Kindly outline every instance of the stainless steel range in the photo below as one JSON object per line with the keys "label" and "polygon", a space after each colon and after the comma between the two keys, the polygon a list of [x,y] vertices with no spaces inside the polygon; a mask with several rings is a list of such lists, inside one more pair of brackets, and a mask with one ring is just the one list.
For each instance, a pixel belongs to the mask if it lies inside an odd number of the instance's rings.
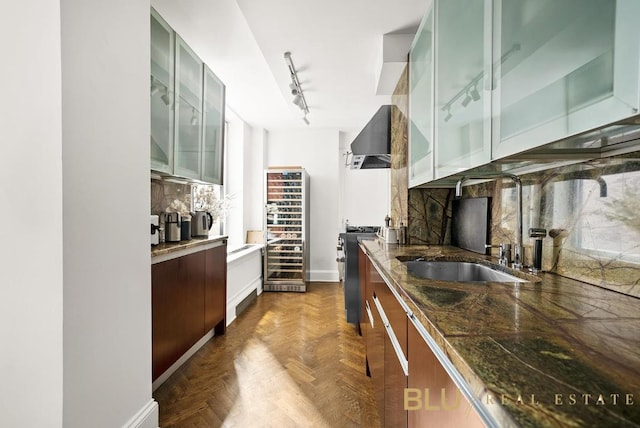
{"label": "stainless steel range", "polygon": [[340,244],[338,247],[339,260],[341,258],[340,253],[344,253],[344,283],[345,305],[346,318],[348,323],[354,323],[358,328],[361,317],[360,296],[360,282],[358,260],[358,241],[361,239],[374,239],[380,228],[377,226],[347,226],[346,232],[339,235],[339,240]]}

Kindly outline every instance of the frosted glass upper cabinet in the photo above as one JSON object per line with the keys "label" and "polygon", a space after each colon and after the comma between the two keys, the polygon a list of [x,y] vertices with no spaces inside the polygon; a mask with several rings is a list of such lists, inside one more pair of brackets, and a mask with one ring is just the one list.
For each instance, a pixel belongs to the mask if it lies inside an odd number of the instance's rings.
{"label": "frosted glass upper cabinet", "polygon": [[225,86],[209,68],[205,64],[204,69],[204,91],[203,114],[203,153],[202,180],[214,184],[222,184],[223,172],[223,157],[224,123]]}
{"label": "frosted glass upper cabinet", "polygon": [[201,165],[202,107],[203,63],[199,58],[180,37],[176,35],[176,60],[175,133],[175,154],[174,175],[200,180],[201,175]]}
{"label": "frosted glass upper cabinet", "polygon": [[512,154],[635,115],[638,110],[638,75],[640,27],[637,22],[640,16],[640,0],[494,0],[494,57],[499,61],[494,70],[494,106],[493,157],[498,158]]}
{"label": "frosted glass upper cabinet", "polygon": [[437,144],[435,151],[435,178],[441,178],[489,162],[491,158],[491,76],[492,0],[447,0],[436,2],[436,54],[435,97],[435,140]]}
{"label": "frosted glass upper cabinet", "polygon": [[433,164],[433,48],[433,7],[425,15],[412,44],[409,55],[409,151],[408,155],[409,165],[408,177],[409,181],[409,187],[414,187],[434,179]]}
{"label": "frosted glass upper cabinet", "polygon": [[173,113],[174,77],[174,42],[175,34],[166,22],[152,9],[151,13],[150,64],[151,81],[150,104],[151,115],[150,124],[150,149],[151,169],[167,173],[173,173],[173,165],[174,117]]}

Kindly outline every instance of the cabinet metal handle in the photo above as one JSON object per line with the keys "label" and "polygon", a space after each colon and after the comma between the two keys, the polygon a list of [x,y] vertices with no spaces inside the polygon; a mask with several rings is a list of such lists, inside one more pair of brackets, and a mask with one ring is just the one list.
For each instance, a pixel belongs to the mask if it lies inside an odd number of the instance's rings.
{"label": "cabinet metal handle", "polygon": [[487,427],[494,428],[498,428],[497,424],[489,412],[480,399],[476,398],[469,385],[459,372],[453,365],[446,355],[414,314],[409,315],[409,319],[428,346],[442,367],[462,394],[476,411]]}
{"label": "cabinet metal handle", "polygon": [[378,299],[374,298],[374,303],[378,311],[381,316],[383,324],[388,335],[402,369],[405,376],[408,376],[408,360],[404,356],[404,354],[397,338],[382,306]]}
{"label": "cabinet metal handle", "polygon": [[372,328],[374,328],[374,324],[373,317],[369,304],[368,300],[366,303],[366,310],[368,318]]}

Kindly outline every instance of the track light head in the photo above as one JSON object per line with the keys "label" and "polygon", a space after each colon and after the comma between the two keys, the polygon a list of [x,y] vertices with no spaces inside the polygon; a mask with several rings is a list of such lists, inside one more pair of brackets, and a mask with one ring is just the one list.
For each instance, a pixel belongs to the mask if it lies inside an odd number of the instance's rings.
{"label": "track light head", "polygon": [[161,95],[161,99],[165,105],[169,106],[171,103],[171,98],[166,89],[165,87],[164,93]]}
{"label": "track light head", "polygon": [[190,122],[192,126],[196,126],[198,124],[198,120],[197,113],[194,107],[192,110],[192,116]]}
{"label": "track light head", "polygon": [[478,91],[476,86],[474,86],[470,91],[469,93],[474,101],[478,101],[480,99],[480,95]]}
{"label": "track light head", "polygon": [[[302,89],[298,78],[296,70],[291,57],[291,53],[287,51],[284,54],[284,58],[289,70],[291,81],[289,87],[293,96],[293,103],[299,107],[305,113],[305,117],[308,112],[308,106]],[[305,118],[305,122],[307,122],[306,117]]]}
{"label": "track light head", "polygon": [[452,115],[449,108],[447,111],[447,115],[445,116],[444,121],[447,122],[452,118]]}
{"label": "track light head", "polygon": [[472,96],[468,93],[467,93],[461,104],[462,104],[463,107],[466,107],[472,100]]}

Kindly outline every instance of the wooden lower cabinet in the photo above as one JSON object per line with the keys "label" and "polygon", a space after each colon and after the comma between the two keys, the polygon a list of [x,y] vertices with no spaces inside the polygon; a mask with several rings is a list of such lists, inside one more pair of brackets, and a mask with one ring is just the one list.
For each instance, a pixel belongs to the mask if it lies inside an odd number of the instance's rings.
{"label": "wooden lower cabinet", "polygon": [[407,412],[404,408],[404,391],[407,385],[407,378],[397,355],[394,350],[389,334],[385,334],[384,365],[384,382],[385,386],[384,397],[384,427],[407,427]]}
{"label": "wooden lower cabinet", "polygon": [[[407,378],[403,369],[400,359],[407,361],[407,317],[406,312],[388,286],[372,265],[373,270],[369,272],[375,295],[382,307],[390,328],[385,329],[384,356],[384,427],[406,427],[407,415],[403,402],[404,392],[407,385]],[[399,344],[401,355],[397,354],[392,342],[394,339]]]}
{"label": "wooden lower cabinet", "polygon": [[175,320],[180,317],[179,313],[181,305],[175,304],[179,297],[179,288],[174,285],[178,283],[178,258],[164,262],[152,265],[152,358],[153,364],[152,375],[153,381],[170,366],[180,355],[180,347],[177,339],[181,334],[181,329]]}
{"label": "wooden lower cabinet", "polygon": [[385,330],[382,319],[373,299],[374,297],[373,286],[370,279],[370,271],[373,267],[367,255],[359,248],[359,271],[361,292],[362,312],[362,316],[360,322],[360,331],[364,338],[366,353],[366,372],[372,379],[374,387],[374,393],[376,400],[380,421],[384,421],[385,380]]}
{"label": "wooden lower cabinet", "polygon": [[205,290],[204,279],[204,273],[205,263],[204,252],[199,252],[193,254],[178,258],[178,281],[177,285],[179,289],[176,293],[176,303],[179,307],[174,320],[181,330],[175,340],[179,343],[179,351],[181,355],[192,346],[205,334],[204,321],[204,300],[203,298]]}
{"label": "wooden lower cabinet", "polygon": [[[381,423],[384,427],[391,428],[407,427],[416,428],[430,427],[445,428],[472,428],[485,426],[480,417],[459,390],[407,315],[405,310],[364,251],[359,249],[359,266],[362,310],[363,316],[360,325],[366,348],[367,372],[372,378]],[[399,345],[401,357],[395,352],[390,331],[393,333]],[[383,317],[377,306],[376,300],[391,328],[387,329],[383,324]],[[408,364],[408,375],[405,374],[400,358],[405,358],[404,363]]]}
{"label": "wooden lower cabinet", "polygon": [[224,245],[151,265],[152,285],[152,377],[154,381],[208,332],[214,327],[216,334],[223,334],[225,330],[226,292],[226,242]]}
{"label": "wooden lower cabinet", "polygon": [[[367,360],[369,365],[369,372],[372,379],[381,423],[386,427],[406,427],[406,414],[403,403],[403,396],[407,380],[400,358],[406,361],[406,328],[407,320],[406,313],[374,266],[363,252],[362,256],[366,259],[362,266],[366,268],[365,301],[365,308],[363,313],[367,313],[366,307],[367,303],[373,319],[373,327],[369,324],[366,328],[365,339]],[[392,341],[397,341],[400,345],[402,357],[398,356],[393,345]],[[385,319],[391,327],[385,327]],[[364,317],[368,321],[368,314]]]}
{"label": "wooden lower cabinet", "polygon": [[408,354],[409,370],[407,396],[408,427],[413,428],[423,427],[456,428],[460,427],[471,428],[485,426],[481,419],[451,379],[412,322],[408,322]]}
{"label": "wooden lower cabinet", "polygon": [[369,319],[366,309],[367,295],[367,264],[369,259],[362,249],[359,246],[358,251],[358,259],[360,287],[361,311],[360,310],[361,316],[359,322],[359,331],[366,341],[367,326]]}
{"label": "wooden lower cabinet", "polygon": [[[205,251],[205,268],[204,326],[205,333],[215,328],[215,335],[225,334],[226,324],[226,250],[226,246],[220,246]],[[220,302],[225,302],[222,306]]]}
{"label": "wooden lower cabinet", "polygon": [[386,316],[400,345],[405,360],[407,356],[407,313],[398,301],[396,297],[382,279],[376,270],[375,275],[376,279],[374,283],[374,291],[384,310]]}
{"label": "wooden lower cabinet", "polygon": [[373,326],[369,325],[366,337],[366,352],[369,371],[374,387],[374,392],[377,404],[380,421],[384,421],[385,415],[385,355],[385,329],[379,312],[372,299],[369,308],[372,315]]}

